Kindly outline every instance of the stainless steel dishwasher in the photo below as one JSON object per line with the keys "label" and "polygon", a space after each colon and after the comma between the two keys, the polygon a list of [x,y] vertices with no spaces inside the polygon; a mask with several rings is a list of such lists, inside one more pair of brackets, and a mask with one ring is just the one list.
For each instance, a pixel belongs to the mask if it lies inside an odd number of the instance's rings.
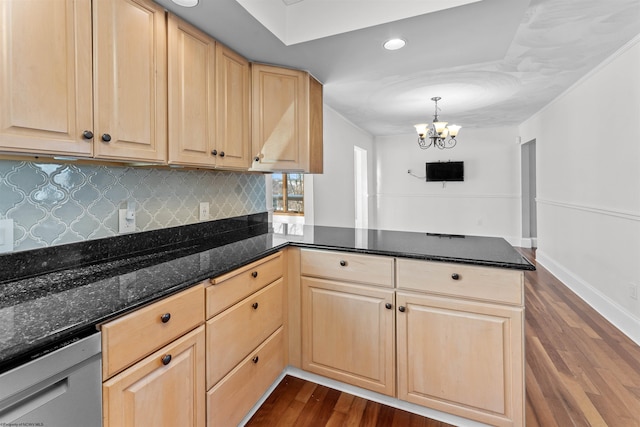
{"label": "stainless steel dishwasher", "polygon": [[101,381],[101,341],[100,332],[91,335],[15,368],[0,375],[0,425],[17,425],[51,427],[100,427],[102,422]]}

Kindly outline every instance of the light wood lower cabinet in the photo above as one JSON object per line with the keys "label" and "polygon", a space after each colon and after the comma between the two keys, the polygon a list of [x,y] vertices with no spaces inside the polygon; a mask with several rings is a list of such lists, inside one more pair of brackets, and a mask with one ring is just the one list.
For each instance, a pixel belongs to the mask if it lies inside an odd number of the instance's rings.
{"label": "light wood lower cabinet", "polygon": [[103,385],[103,414],[105,427],[114,426],[205,427],[205,384],[204,373],[205,345],[204,326],[200,326],[107,381]]}
{"label": "light wood lower cabinet", "polygon": [[393,306],[394,298],[393,290],[304,277],[302,281],[302,335],[302,365],[305,370],[367,389],[391,396],[395,394],[395,350],[394,345],[395,327]]}
{"label": "light wood lower cabinet", "polygon": [[245,358],[226,376],[207,392],[207,427],[223,427],[236,426],[244,417],[276,379],[286,366],[285,345],[283,328],[281,327]]}
{"label": "light wood lower cabinet", "polygon": [[497,426],[524,425],[523,342],[523,308],[434,296],[398,292],[396,298],[398,309],[397,320],[398,376],[398,398],[435,409]]}
{"label": "light wood lower cabinet", "polygon": [[211,351],[207,359],[207,388],[211,387],[230,371],[248,354],[283,324],[283,304],[284,290],[283,279],[281,278],[270,285],[251,295],[229,309],[207,322],[207,346]]}
{"label": "light wood lower cabinet", "polygon": [[[356,386],[394,396],[402,400],[495,426],[523,426],[525,402],[524,381],[524,320],[523,275],[521,271],[405,259],[392,258],[357,255],[333,251],[302,250],[300,256],[300,272],[302,339],[302,369]],[[379,286],[364,283],[362,278],[374,271],[379,272],[373,282]],[[395,272],[395,279],[388,279],[386,264]],[[396,389],[394,373],[398,376]]]}
{"label": "light wood lower cabinet", "polygon": [[236,426],[256,403],[287,365],[286,341],[286,278],[284,274],[284,254],[280,252],[214,279],[206,289],[207,307],[206,338],[207,350],[206,372],[207,402],[207,427]]}
{"label": "light wood lower cabinet", "polygon": [[103,407],[104,427],[137,426],[165,426],[203,427],[205,423],[205,339],[204,314],[204,285],[198,284],[184,291],[161,300],[102,325],[103,381]]}

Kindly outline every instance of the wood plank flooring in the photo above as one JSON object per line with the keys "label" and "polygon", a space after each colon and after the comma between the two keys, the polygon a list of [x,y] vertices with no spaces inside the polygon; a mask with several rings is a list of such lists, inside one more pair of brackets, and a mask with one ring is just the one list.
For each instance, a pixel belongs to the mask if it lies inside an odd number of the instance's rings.
{"label": "wood plank flooring", "polygon": [[[542,267],[537,266],[537,272],[525,272],[526,342],[526,427],[589,427],[640,427],[640,348],[568,289]],[[287,376],[247,424],[252,427],[322,426],[433,427],[445,427],[449,425],[292,377]],[[518,248],[525,257],[534,262],[535,251]]]}

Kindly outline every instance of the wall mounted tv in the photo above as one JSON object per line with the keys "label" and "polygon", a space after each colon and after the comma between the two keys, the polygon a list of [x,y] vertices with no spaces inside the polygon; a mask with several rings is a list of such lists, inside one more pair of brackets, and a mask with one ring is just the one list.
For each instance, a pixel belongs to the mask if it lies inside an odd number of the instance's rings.
{"label": "wall mounted tv", "polygon": [[426,181],[431,182],[460,181],[464,181],[464,162],[460,161],[451,161],[449,162],[430,162],[426,163]]}

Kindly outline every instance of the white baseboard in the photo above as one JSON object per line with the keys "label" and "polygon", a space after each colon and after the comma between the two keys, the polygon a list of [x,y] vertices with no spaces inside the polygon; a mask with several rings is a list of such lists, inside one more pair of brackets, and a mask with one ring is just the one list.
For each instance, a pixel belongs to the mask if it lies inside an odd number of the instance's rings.
{"label": "white baseboard", "polygon": [[292,367],[288,367],[286,370],[289,375],[309,381],[372,401],[409,412],[435,420],[461,427],[486,427],[488,425],[450,414],[424,407],[364,389],[327,378]]}
{"label": "white baseboard", "polygon": [[519,244],[514,244],[510,242],[513,246],[516,246],[524,248],[531,248],[532,246],[532,239],[530,238],[521,238]]}
{"label": "white baseboard", "polygon": [[250,410],[247,414],[241,421],[238,425],[238,427],[242,427],[246,425],[246,424],[260,408],[275,389],[282,380],[287,374],[288,368],[285,368],[273,383]]}
{"label": "white baseboard", "polygon": [[615,302],[588,283],[540,250],[536,251],[536,261],[554,275],[564,284],[617,328],[637,344],[640,345],[640,320],[620,306]]}
{"label": "white baseboard", "polygon": [[438,421],[461,427],[491,427],[487,425],[450,414],[428,408],[357,387],[314,374],[288,365],[260,399],[240,423],[239,426],[244,426],[258,410],[285,376],[289,375],[359,397],[372,401],[419,415]]}
{"label": "white baseboard", "polygon": [[522,237],[524,238],[520,238],[517,242],[513,243],[508,239],[507,240],[514,246],[516,246],[524,248],[537,248],[537,238],[534,237],[530,238],[526,238]]}

